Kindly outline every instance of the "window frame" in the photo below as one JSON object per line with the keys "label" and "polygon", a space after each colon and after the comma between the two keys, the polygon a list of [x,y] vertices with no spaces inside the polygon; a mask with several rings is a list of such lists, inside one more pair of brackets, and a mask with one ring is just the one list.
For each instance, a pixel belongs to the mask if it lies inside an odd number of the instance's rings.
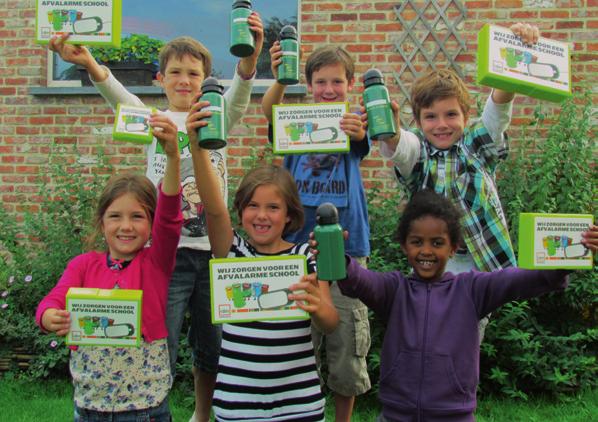
{"label": "window frame", "polygon": [[[54,74],[55,54],[47,48],[46,85],[49,88],[83,88],[82,82],[79,80],[58,80],[54,79]],[[298,42],[301,43],[301,4],[302,0],[297,0],[297,24]],[[269,87],[274,83],[275,79],[254,79],[254,87]],[[223,79],[219,81],[226,87],[230,87],[232,83],[232,79]]]}

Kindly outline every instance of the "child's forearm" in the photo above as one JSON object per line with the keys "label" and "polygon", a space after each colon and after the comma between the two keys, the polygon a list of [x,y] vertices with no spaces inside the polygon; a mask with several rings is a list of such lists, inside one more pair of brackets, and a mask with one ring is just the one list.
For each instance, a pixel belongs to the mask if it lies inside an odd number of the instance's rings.
{"label": "child's forearm", "polygon": [[108,77],[108,73],[106,69],[102,66],[98,64],[95,60],[91,60],[86,67],[88,73],[91,79],[96,82],[101,82],[105,81]]}
{"label": "child's forearm", "polygon": [[515,93],[511,92],[504,91],[500,89],[494,89],[491,95],[492,95],[492,100],[497,104],[503,104],[511,102],[514,98]]}
{"label": "child's forearm", "polygon": [[180,187],[180,157],[177,153],[176,156],[167,158],[166,166],[164,176],[162,182],[162,192],[168,196],[172,196],[178,194]]}
{"label": "child's forearm", "polygon": [[195,145],[192,148],[193,165],[197,189],[202,201],[206,215],[208,230],[208,235],[212,249],[213,255],[217,258],[222,257],[226,257],[232,243],[232,226],[226,203],[220,192],[220,184],[217,176],[212,166],[211,160],[208,151]]}
{"label": "child's forearm", "polygon": [[319,331],[323,332],[325,334],[329,334],[335,330],[338,325],[339,321],[338,313],[336,309],[332,303],[324,302],[320,307],[317,312],[312,314],[312,321]]}
{"label": "child's forearm", "polygon": [[284,96],[286,86],[275,81],[268,89],[264,95],[262,101],[262,110],[269,123],[272,122],[272,106],[276,104],[280,104]]}

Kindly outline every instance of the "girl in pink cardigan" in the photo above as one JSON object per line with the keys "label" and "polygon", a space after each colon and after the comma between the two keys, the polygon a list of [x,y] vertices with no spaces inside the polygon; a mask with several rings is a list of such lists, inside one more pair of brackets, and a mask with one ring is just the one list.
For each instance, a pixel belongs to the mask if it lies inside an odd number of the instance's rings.
{"label": "girl in pink cardigan", "polygon": [[94,219],[95,231],[91,238],[92,245],[97,236],[103,236],[106,246],[103,252],[91,251],[71,259],[57,284],[38,306],[36,320],[41,329],[61,335],[67,335],[71,325],[70,315],[65,309],[66,293],[70,287],[83,287],[109,289],[134,289],[143,291],[142,322],[142,339],[140,347],[126,347],[82,346],[71,351],[70,368],[74,386],[75,421],[83,421],[112,415],[113,421],[139,417],[159,421],[170,421],[167,395],[172,383],[169,363],[165,320],[168,285],[174,266],[176,251],[182,224],[180,186],[180,168],[176,126],[167,116],[154,114],[149,121],[167,156],[166,171],[158,193],[150,180],[144,176],[131,174],[116,175],[109,180],[100,197]]}

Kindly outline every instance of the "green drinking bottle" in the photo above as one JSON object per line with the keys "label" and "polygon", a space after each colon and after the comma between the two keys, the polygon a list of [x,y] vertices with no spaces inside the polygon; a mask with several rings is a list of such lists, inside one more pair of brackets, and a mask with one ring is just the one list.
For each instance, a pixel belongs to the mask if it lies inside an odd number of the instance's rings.
{"label": "green drinking bottle", "polygon": [[230,53],[238,57],[247,57],[254,53],[255,47],[254,35],[250,29],[247,19],[252,14],[251,4],[251,0],[237,0],[233,2],[230,20],[230,28],[231,32],[230,45]]}
{"label": "green drinking bottle", "polygon": [[326,281],[341,280],[346,278],[346,270],[344,240],[342,227],[338,223],[339,220],[337,208],[331,203],[323,203],[316,210],[316,225],[314,229],[314,235],[315,239],[318,243],[318,253],[316,256],[316,263],[318,279]]}
{"label": "green drinking bottle", "polygon": [[383,76],[378,69],[372,68],[364,74],[364,81],[363,102],[367,113],[368,127],[368,134],[371,140],[384,140],[390,138],[396,134],[396,127],[393,113],[391,108],[389,94],[387,89],[384,84]]}
{"label": "green drinking bottle", "polygon": [[202,95],[199,100],[202,101],[207,101],[211,104],[202,110],[209,111],[213,114],[209,118],[205,119],[209,124],[199,128],[198,132],[199,146],[205,149],[219,149],[227,145],[226,138],[227,129],[226,114],[226,104],[223,96],[224,88],[219,83],[217,79],[211,77],[205,79],[202,85]]}
{"label": "green drinking bottle", "polygon": [[292,25],[286,25],[281,29],[280,36],[280,40],[281,50],[283,54],[281,58],[282,61],[278,68],[278,75],[277,80],[280,84],[287,85],[293,85],[298,83],[299,79],[299,46],[297,40],[297,31]]}

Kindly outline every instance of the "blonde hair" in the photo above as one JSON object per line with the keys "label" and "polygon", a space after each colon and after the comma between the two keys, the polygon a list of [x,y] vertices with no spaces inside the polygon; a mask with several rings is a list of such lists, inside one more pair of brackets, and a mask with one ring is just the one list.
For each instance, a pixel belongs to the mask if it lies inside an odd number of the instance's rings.
{"label": "blonde hair", "polygon": [[159,65],[161,74],[165,74],[168,61],[173,57],[180,59],[184,56],[188,55],[200,60],[203,64],[204,77],[208,77],[211,74],[212,58],[211,54],[207,48],[200,42],[191,37],[186,36],[182,36],[174,39],[164,45],[160,51],[159,56]]}
{"label": "blonde hair", "polygon": [[456,98],[465,117],[469,115],[471,99],[467,88],[462,80],[454,71],[447,69],[441,69],[437,70],[432,70],[417,79],[412,86],[411,95],[411,105],[416,122],[420,124],[420,114],[422,109],[431,107],[436,100],[441,100],[449,98]]}
{"label": "blonde hair", "polygon": [[99,198],[96,210],[93,219],[93,230],[86,241],[88,249],[93,249],[96,245],[97,239],[102,236],[102,222],[105,212],[116,199],[127,193],[131,193],[141,205],[150,221],[153,222],[157,201],[157,197],[156,188],[146,176],[129,173],[127,174],[121,174],[112,176],[108,181]]}
{"label": "blonde hair", "polygon": [[267,185],[272,185],[276,187],[287,206],[287,214],[290,220],[286,224],[283,231],[283,235],[294,232],[302,228],[304,223],[304,214],[303,207],[300,200],[296,184],[290,173],[284,168],[274,165],[266,165],[268,166],[255,168],[248,173],[242,180],[235,194],[233,206],[241,222],[242,218],[242,212],[249,203],[254,194],[255,190],[260,186]]}

